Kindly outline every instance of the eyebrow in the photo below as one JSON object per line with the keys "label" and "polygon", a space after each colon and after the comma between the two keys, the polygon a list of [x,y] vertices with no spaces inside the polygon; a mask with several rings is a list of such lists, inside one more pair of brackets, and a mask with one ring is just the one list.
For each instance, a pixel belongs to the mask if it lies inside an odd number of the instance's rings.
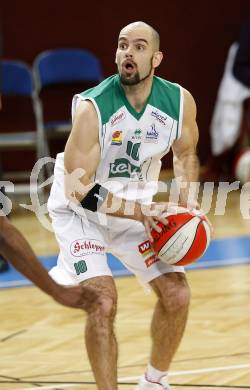
{"label": "eyebrow", "polygon": [[[143,38],[140,38],[133,40],[133,42],[137,42],[141,41],[147,44],[148,45],[149,44],[147,40]],[[118,42],[122,40],[129,40],[125,37],[120,37],[118,40]]]}

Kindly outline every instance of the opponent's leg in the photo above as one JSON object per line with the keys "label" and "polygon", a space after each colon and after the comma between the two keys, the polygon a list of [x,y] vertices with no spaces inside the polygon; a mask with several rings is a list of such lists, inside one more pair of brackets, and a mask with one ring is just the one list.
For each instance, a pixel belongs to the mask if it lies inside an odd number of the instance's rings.
{"label": "opponent's leg", "polygon": [[86,325],[85,338],[88,355],[96,381],[98,389],[105,390],[117,390],[117,345],[114,330],[114,322],[116,311],[117,293],[113,279],[109,276],[101,276],[99,277],[91,278],[81,283],[81,284],[90,286],[97,295],[97,299],[90,307],[87,311],[88,316]]}

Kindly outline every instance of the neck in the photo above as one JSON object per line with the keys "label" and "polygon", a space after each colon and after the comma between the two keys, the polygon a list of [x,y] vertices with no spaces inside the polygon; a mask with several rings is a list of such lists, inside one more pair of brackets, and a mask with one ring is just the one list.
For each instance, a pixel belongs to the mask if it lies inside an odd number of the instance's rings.
{"label": "neck", "polygon": [[124,91],[127,99],[133,108],[138,112],[140,112],[143,108],[151,92],[152,85],[153,81],[153,75],[135,85],[130,86],[121,84]]}

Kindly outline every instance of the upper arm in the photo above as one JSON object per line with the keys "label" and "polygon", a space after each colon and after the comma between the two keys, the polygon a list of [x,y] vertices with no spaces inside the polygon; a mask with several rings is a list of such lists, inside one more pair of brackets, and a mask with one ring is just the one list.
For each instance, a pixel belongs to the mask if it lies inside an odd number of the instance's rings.
{"label": "upper arm", "polygon": [[194,100],[192,96],[188,91],[184,89],[184,100],[183,117],[181,137],[173,143],[172,148],[175,157],[180,158],[184,156],[192,154],[196,154],[196,149],[198,141],[199,134],[198,133],[198,127],[196,121],[196,105]]}
{"label": "upper arm", "polygon": [[64,159],[64,163],[67,173],[72,173],[75,169],[80,168],[86,172],[85,176],[82,180],[88,184],[90,178],[92,177],[96,170],[100,160],[99,128],[97,113],[93,104],[89,101],[82,101],[78,106],[74,120],[72,129],[65,148]]}

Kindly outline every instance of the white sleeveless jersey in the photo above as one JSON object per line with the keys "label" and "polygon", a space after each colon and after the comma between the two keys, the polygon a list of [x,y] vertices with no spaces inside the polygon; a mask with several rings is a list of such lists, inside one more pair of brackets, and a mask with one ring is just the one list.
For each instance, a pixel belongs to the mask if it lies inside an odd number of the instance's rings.
{"label": "white sleeveless jersey", "polygon": [[180,137],[181,132],[183,109],[183,97],[182,88],[178,85],[154,76],[151,93],[142,111],[138,113],[130,104],[127,99],[120,83],[119,75],[115,75],[106,79],[96,87],[95,87],[73,97],[72,112],[73,121],[77,106],[81,100],[89,100],[93,103],[97,113],[99,122],[99,138],[101,150],[101,159],[93,180],[100,183],[113,192],[116,196],[145,203],[151,201],[153,196],[157,191],[157,186],[161,165],[161,159],[169,150],[174,141]]}

